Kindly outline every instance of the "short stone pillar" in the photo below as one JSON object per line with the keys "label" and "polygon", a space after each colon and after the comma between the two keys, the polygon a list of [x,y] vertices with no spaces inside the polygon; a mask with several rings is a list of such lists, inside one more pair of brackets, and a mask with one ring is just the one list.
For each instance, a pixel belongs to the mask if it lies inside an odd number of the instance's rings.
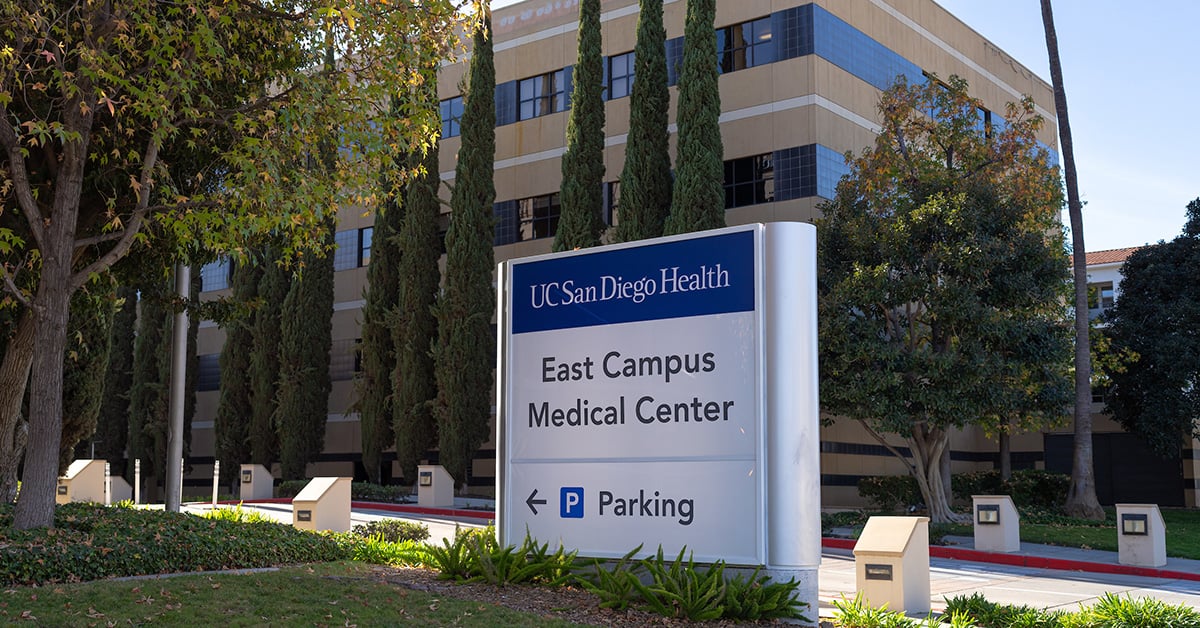
{"label": "short stone pillar", "polygon": [[418,467],[417,480],[418,505],[424,507],[450,508],[454,507],[454,480],[446,470],[440,465],[422,465]]}
{"label": "short stone pillar", "polygon": [[930,612],[930,580],[928,526],[929,519],[925,517],[903,517],[875,516],[868,520],[854,548],[857,590],[871,607],[887,606],[889,610],[910,614]]}
{"label": "short stone pillar", "polygon": [[1020,551],[1019,514],[1010,496],[1004,495],[972,495],[974,520],[974,549],[982,551],[1009,553]]}
{"label": "short stone pillar", "polygon": [[70,465],[65,475],[58,478],[56,494],[56,504],[63,504],[73,502],[92,502],[102,504],[106,503],[105,486],[105,460],[75,460]]}
{"label": "short stone pillar", "polygon": [[312,479],[292,501],[293,511],[293,524],[296,528],[315,531],[329,531],[342,532],[349,531],[351,527],[351,477],[318,477]]}
{"label": "short stone pillar", "polygon": [[108,505],[119,503],[123,501],[132,501],[133,497],[133,488],[122,476],[117,476],[109,475],[106,480],[109,484],[108,495]]}
{"label": "short stone pillar", "polygon": [[242,500],[258,500],[269,499],[273,497],[273,489],[274,479],[269,469],[262,465],[252,464],[241,464],[240,468],[239,483],[240,488],[239,495]]}
{"label": "short stone pillar", "polygon": [[1118,535],[1118,558],[1120,564],[1147,567],[1164,567],[1167,561],[1165,547],[1165,525],[1157,504],[1116,504]]}

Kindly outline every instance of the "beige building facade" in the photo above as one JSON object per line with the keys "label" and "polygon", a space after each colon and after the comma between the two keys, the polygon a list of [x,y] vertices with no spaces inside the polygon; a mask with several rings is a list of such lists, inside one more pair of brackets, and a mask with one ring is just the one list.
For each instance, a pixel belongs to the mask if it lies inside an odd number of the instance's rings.
{"label": "beige building facade", "polygon": [[[1048,123],[1038,139],[1048,146],[1057,146],[1051,86],[931,0],[719,0],[715,25],[718,37],[727,224],[813,220],[847,168],[842,155],[869,147],[878,129],[876,105],[880,92],[900,74],[912,82],[955,75],[965,78],[984,106],[980,120],[998,124],[1005,105],[1029,94]],[[497,116],[495,168],[496,261],[549,252],[556,224],[573,62],[576,58],[578,0],[530,0],[497,10],[493,14]],[[331,394],[325,451],[311,474],[365,476],[361,467],[358,416],[353,412],[355,357],[371,242],[372,216],[354,214],[341,217],[338,239]],[[620,220],[619,188],[628,124],[638,0],[602,0],[602,34],[606,84],[605,216],[610,225]],[[903,464],[853,422],[838,422],[822,432],[822,493],[826,506],[861,505],[855,486],[861,476],[904,473]],[[225,334],[213,324],[204,323],[199,342],[201,373],[191,461],[197,478],[206,478],[213,451],[212,419],[217,406],[217,359]],[[439,82],[443,121],[439,175],[452,184],[459,146],[460,86],[467,68],[465,62],[443,66]],[[995,441],[973,431],[954,436],[952,456],[954,472],[992,468],[997,455]],[[668,66],[675,68],[681,58],[686,0],[664,0]],[[1028,434],[1012,439],[1016,468],[1043,466],[1043,434]],[[477,455],[472,493],[490,493],[495,469],[495,444],[489,441]],[[227,287],[228,268],[216,263],[204,269],[205,291],[217,293]],[[672,130],[674,135],[675,72],[671,70]]]}

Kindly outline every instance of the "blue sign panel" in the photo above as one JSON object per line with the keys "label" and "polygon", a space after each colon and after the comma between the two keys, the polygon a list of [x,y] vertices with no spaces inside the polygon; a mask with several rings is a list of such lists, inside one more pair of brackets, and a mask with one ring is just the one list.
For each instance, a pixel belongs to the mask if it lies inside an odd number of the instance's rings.
{"label": "blue sign panel", "polygon": [[560,487],[560,518],[584,518],[584,487]]}
{"label": "blue sign panel", "polygon": [[753,311],[755,304],[754,231],[746,230],[706,237],[516,264],[512,267],[512,334],[736,312]]}

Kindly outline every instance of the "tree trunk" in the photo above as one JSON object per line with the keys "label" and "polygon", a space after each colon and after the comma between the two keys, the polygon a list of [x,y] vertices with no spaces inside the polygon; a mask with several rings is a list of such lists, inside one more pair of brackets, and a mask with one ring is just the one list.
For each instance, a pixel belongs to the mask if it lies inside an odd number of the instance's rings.
{"label": "tree trunk", "polygon": [[32,310],[26,308],[19,320],[14,334],[8,343],[0,367],[0,503],[12,503],[17,495],[17,474],[28,436],[28,425],[20,414],[34,354],[34,316]]}
{"label": "tree trunk", "polygon": [[947,496],[948,488],[943,478],[941,458],[948,449],[949,443],[949,433],[939,429],[928,429],[918,425],[911,436],[906,439],[912,453],[916,478],[926,504],[931,523],[963,523],[967,521],[967,517],[952,512]]}
{"label": "tree trunk", "polygon": [[[14,513],[13,525],[17,530],[53,526],[59,451],[62,427],[63,354],[66,341],[70,294],[71,255],[69,250],[64,254],[54,251],[43,251],[43,266],[37,295],[32,304],[35,318],[35,347],[30,386],[29,444],[22,479],[22,489]],[[73,234],[57,242],[73,243]]]}
{"label": "tree trunk", "polygon": [[1052,11],[1051,0],[1040,0],[1055,100],[1055,106],[1066,181],[1070,227],[1072,235],[1075,318],[1075,378],[1074,439],[1072,479],[1064,509],[1068,515],[1096,520],[1103,519],[1104,513],[1096,497],[1093,461],[1091,405],[1091,374],[1087,295],[1086,251],[1084,240],[1082,214],[1064,84]]}

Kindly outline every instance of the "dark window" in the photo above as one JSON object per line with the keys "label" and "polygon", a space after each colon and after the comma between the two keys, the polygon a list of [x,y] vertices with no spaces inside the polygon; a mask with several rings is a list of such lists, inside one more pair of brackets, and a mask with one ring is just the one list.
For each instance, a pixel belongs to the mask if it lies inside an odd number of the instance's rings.
{"label": "dark window", "polygon": [[519,200],[517,212],[519,223],[517,236],[519,241],[524,241],[551,237],[555,235],[560,212],[560,202],[558,192],[550,195],[545,195]]}
{"label": "dark window", "polygon": [[557,112],[567,109],[566,96],[565,75],[563,69],[518,81],[518,119],[524,120]]}
{"label": "dark window", "polygon": [[718,67],[721,72],[729,72],[774,62],[775,58],[770,16],[759,19],[729,26],[717,30]]}
{"label": "dark window", "polygon": [[606,99],[612,100],[630,95],[635,72],[634,53],[629,52],[624,54],[614,55],[608,59],[608,75]]}
{"label": "dark window", "polygon": [[367,266],[370,261],[371,250],[373,235],[373,227],[367,227],[359,230],[359,266]]}
{"label": "dark window", "polygon": [[773,154],[769,153],[764,155],[760,155],[731,160],[724,162],[724,183],[726,209],[774,201],[774,179]]}
{"label": "dark window", "polygon": [[225,258],[204,265],[201,269],[201,292],[220,290],[229,288],[231,279],[232,265],[229,260]]}
{"label": "dark window", "polygon": [[460,123],[463,112],[463,100],[461,96],[457,96],[440,102],[440,114],[442,122],[442,127],[441,136],[444,138],[460,136]]}
{"label": "dark window", "polygon": [[666,58],[668,78],[668,85],[673,86],[677,84],[682,68],[684,38],[681,36],[666,41]]}
{"label": "dark window", "polygon": [[605,224],[609,226],[614,227],[619,224],[619,217],[620,181],[613,181],[604,183],[604,189],[603,193],[605,212]]}
{"label": "dark window", "polygon": [[199,392],[219,390],[220,385],[220,377],[219,354],[197,355],[197,391]]}

